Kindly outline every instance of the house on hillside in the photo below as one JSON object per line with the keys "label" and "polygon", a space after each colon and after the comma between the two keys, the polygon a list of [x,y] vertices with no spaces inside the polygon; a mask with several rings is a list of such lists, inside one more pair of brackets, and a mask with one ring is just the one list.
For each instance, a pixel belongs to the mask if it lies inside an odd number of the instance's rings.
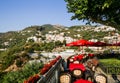
{"label": "house on hillside", "polygon": [[41,42],[41,38],[37,38],[36,36],[31,36],[33,37],[28,37],[26,42],[30,41],[28,40],[33,40],[35,42]]}
{"label": "house on hillside", "polygon": [[37,53],[28,53],[29,57],[35,59],[40,57],[41,56]]}

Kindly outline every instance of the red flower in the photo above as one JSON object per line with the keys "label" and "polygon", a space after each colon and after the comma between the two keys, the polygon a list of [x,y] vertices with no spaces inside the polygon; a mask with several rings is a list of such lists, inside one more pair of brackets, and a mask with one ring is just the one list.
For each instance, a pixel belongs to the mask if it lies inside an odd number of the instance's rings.
{"label": "red flower", "polygon": [[36,83],[39,79],[39,75],[36,74],[36,75],[29,77],[28,80],[25,80],[24,83]]}
{"label": "red flower", "polygon": [[57,60],[58,60],[63,57],[59,56],[58,55]]}
{"label": "red flower", "polygon": [[41,76],[42,75],[45,74],[48,70],[48,68],[42,68],[40,71]]}
{"label": "red flower", "polygon": [[88,54],[89,57],[93,57],[95,55],[93,54]]}
{"label": "red flower", "polygon": [[28,83],[28,80],[24,80],[24,83]]}
{"label": "red flower", "polygon": [[50,64],[46,64],[45,63],[44,68],[50,69],[51,67],[51,65]]}
{"label": "red flower", "polygon": [[53,60],[49,63],[52,65],[53,65],[57,62],[56,58],[55,60]]}

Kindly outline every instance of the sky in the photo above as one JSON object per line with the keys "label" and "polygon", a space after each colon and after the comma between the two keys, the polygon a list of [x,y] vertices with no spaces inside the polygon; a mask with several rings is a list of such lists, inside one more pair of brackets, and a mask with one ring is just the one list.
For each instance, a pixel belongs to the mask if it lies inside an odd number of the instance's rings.
{"label": "sky", "polygon": [[52,25],[58,24],[66,26],[83,25],[85,25],[86,24],[82,21],[74,20],[70,21],[72,14],[67,12],[66,4],[64,0],[0,0],[0,32],[15,31],[21,30],[29,26],[40,25],[40,26],[46,24],[54,24]]}

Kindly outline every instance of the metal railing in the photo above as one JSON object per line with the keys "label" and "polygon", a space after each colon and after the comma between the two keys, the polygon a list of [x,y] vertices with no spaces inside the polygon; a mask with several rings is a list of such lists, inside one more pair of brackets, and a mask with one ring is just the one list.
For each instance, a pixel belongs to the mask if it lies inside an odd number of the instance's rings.
{"label": "metal railing", "polygon": [[120,75],[120,66],[106,66],[100,65],[101,69],[107,74],[113,74]]}
{"label": "metal railing", "polygon": [[60,59],[50,68],[48,72],[41,76],[39,80],[38,79],[37,83],[58,83],[59,79],[58,80],[61,69],[62,65],[62,58]]}

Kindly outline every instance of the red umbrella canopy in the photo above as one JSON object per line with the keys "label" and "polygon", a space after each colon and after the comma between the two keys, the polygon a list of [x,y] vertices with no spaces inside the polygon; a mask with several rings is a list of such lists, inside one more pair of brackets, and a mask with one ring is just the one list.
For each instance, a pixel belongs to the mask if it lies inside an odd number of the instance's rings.
{"label": "red umbrella canopy", "polygon": [[107,46],[113,46],[113,44],[107,44]]}
{"label": "red umbrella canopy", "polygon": [[80,39],[82,40],[79,40],[66,44],[66,46],[87,46],[88,45],[88,41],[84,39]]}
{"label": "red umbrella canopy", "polygon": [[120,42],[112,44],[112,46],[120,46]]}
{"label": "red umbrella canopy", "polygon": [[95,46],[95,42],[89,41],[87,42],[88,46]]}
{"label": "red umbrella canopy", "polygon": [[78,44],[76,42],[73,42],[66,44],[66,46],[76,46]]}
{"label": "red umbrella canopy", "polygon": [[83,39],[78,40],[67,44],[65,45],[67,46],[106,46],[107,44],[103,42],[98,41],[100,42],[93,42]]}
{"label": "red umbrella canopy", "polygon": [[88,54],[89,57],[93,57],[95,55],[93,54]]}
{"label": "red umbrella canopy", "polygon": [[82,40],[77,40],[76,42],[78,47],[79,46],[87,46],[88,45],[88,41],[84,39],[80,39]]}
{"label": "red umbrella canopy", "polygon": [[70,63],[69,66],[69,70],[71,71],[77,68],[78,69],[82,70],[83,71],[87,70],[86,69],[84,65],[82,64],[78,64]]}
{"label": "red umbrella canopy", "polygon": [[98,41],[97,43],[96,41],[94,45],[97,46],[106,46],[107,44],[103,42]]}
{"label": "red umbrella canopy", "polygon": [[74,82],[75,83],[94,83],[89,81],[87,81],[89,80],[80,79]]}
{"label": "red umbrella canopy", "polygon": [[82,60],[84,56],[81,54],[77,55],[73,58],[74,62],[76,60]]}
{"label": "red umbrella canopy", "polygon": [[77,56],[79,60],[82,60],[84,56],[83,54],[80,54]]}
{"label": "red umbrella canopy", "polygon": [[118,45],[116,46],[120,46],[120,42],[116,44]]}

